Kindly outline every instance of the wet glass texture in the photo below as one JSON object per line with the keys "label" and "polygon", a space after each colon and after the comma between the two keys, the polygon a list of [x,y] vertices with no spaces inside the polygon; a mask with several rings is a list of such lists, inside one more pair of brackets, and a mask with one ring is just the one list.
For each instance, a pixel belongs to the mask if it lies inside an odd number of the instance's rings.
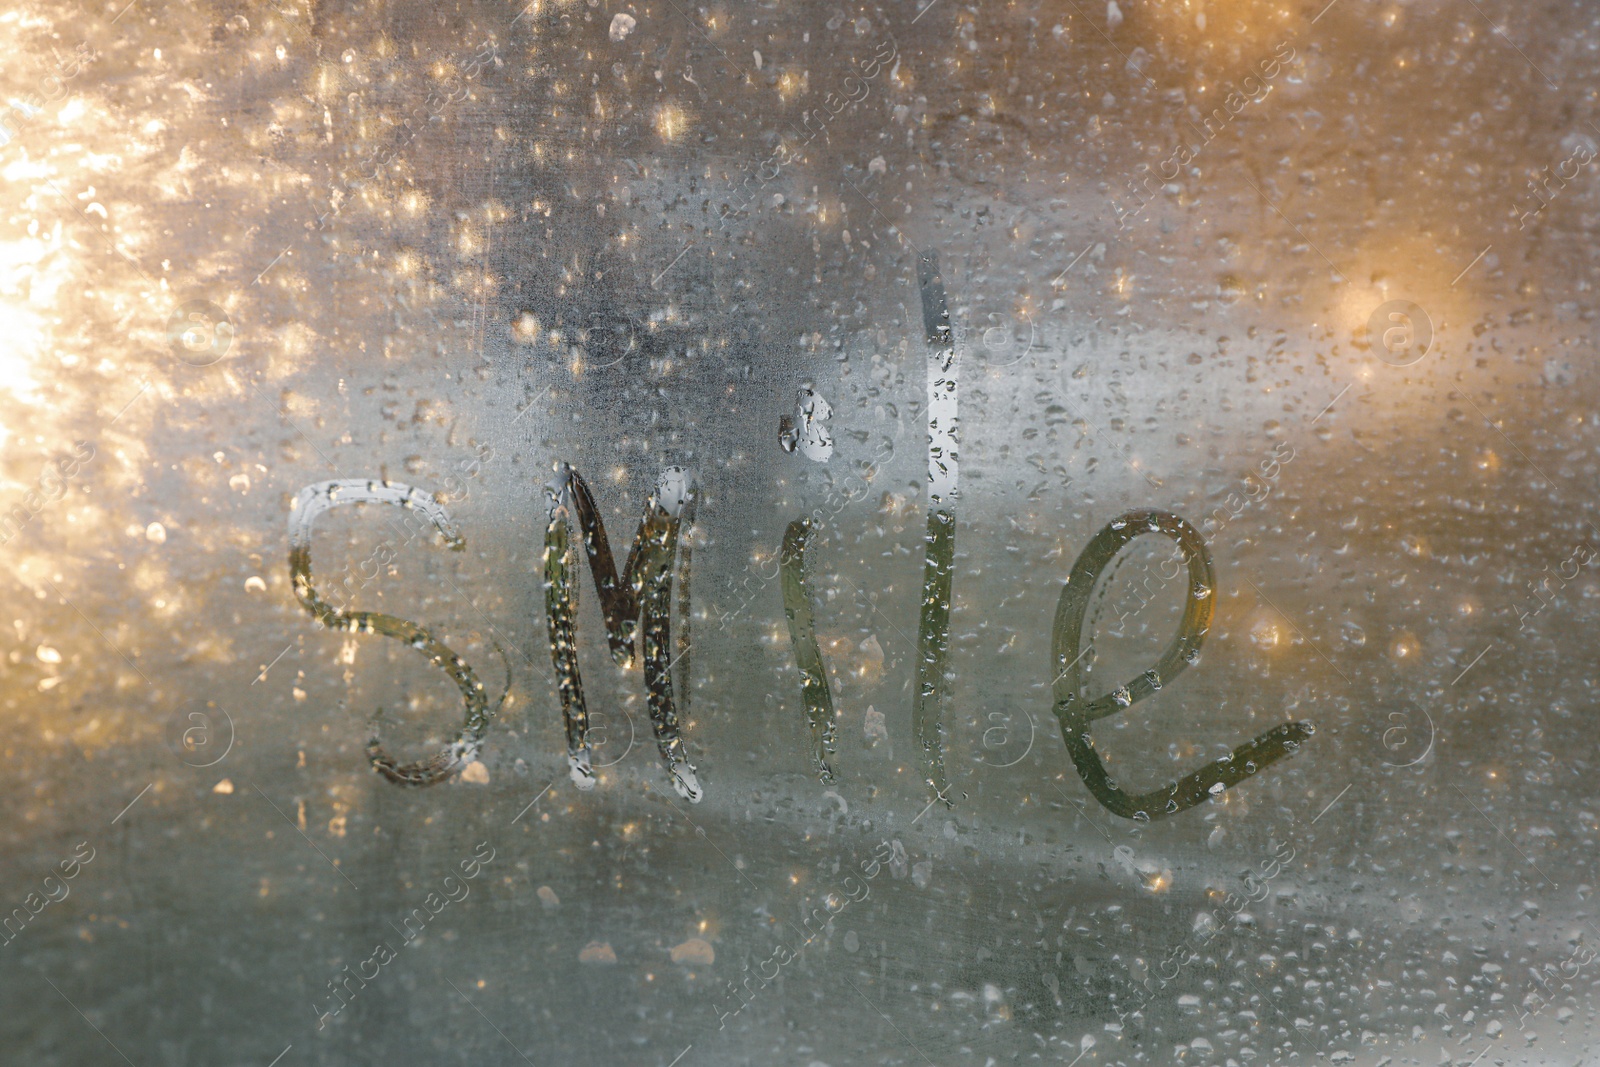
{"label": "wet glass texture", "polygon": [[1592,5],[1471,0],[1169,0],[419,3],[22,0],[0,12],[11,60],[0,75],[0,637],[0,1062],[48,1065],[352,1064],[883,1067],[1594,1064],[1600,1002],[1594,636],[1600,624],[1594,234],[1600,226],[1600,30]]}

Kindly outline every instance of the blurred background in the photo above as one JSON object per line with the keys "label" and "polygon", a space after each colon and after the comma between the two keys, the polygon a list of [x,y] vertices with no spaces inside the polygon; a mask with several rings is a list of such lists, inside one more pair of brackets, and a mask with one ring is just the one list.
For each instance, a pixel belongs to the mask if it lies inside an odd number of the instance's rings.
{"label": "blurred background", "polygon": [[[0,572],[10,613],[1,650],[0,1059],[28,1064],[573,1064],[638,1065],[1597,1064],[1595,695],[1597,405],[1591,356],[1600,27],[1589,5],[1490,2],[828,3],[120,3],[19,3],[0,13],[10,47],[0,117]],[[1109,772],[1129,791],[1154,790],[1290,720],[1316,725],[1302,749],[1187,811],[1142,823],[1106,811],[1077,774],[1052,711],[1056,599],[1083,546],[1120,513],[1171,510],[1201,529],[1216,567],[1201,660],[1093,731]],[[545,485],[564,461],[589,481],[620,564],[663,469],[683,466],[696,482],[691,575],[673,594],[692,627],[677,701],[704,798],[678,796],[656,755],[641,669],[614,665],[585,567],[577,628],[599,783],[573,788],[544,614]],[[460,552],[397,507],[339,507],[316,522],[312,568],[324,597],[420,623],[472,667],[497,712],[480,753],[443,785],[404,789],[371,772],[367,740],[417,760],[455,737],[463,701],[448,676],[398,640],[322,629],[296,600],[288,562],[290,502],[327,479],[382,479],[432,493],[460,528]],[[918,262],[937,256],[955,343],[960,467],[942,708],[943,800],[929,788],[915,718],[929,492],[929,356]],[[1166,538],[1139,537],[1097,581],[1079,662],[1091,698],[1140,676],[1176,633],[1186,594]],[[839,733],[831,782],[820,781],[780,580],[784,529],[814,516],[804,570]]]}

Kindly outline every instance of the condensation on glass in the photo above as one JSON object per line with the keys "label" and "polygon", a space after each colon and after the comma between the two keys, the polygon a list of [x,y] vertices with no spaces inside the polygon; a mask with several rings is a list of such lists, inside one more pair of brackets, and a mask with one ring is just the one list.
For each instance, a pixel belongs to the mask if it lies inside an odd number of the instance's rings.
{"label": "condensation on glass", "polygon": [[0,1061],[35,1064],[587,1063],[628,1067],[1061,1064],[1067,1067],[1589,1063],[1597,1038],[1592,638],[1600,618],[1591,233],[1600,221],[1594,20],[1583,7],[1185,0],[1174,3],[620,4],[70,6],[40,0],[0,13],[13,47],[0,96],[0,544],[11,614],[0,666],[6,776],[0,869]]}

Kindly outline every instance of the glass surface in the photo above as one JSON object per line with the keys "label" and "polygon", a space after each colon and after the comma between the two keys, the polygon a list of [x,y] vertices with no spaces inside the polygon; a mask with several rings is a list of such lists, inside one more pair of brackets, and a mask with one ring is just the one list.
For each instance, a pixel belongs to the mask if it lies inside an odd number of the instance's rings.
{"label": "glass surface", "polygon": [[11,630],[1,651],[0,1062],[36,1065],[362,1064],[845,1065],[1583,1065],[1597,1049],[1593,635],[1600,617],[1593,283],[1598,32],[1586,6],[1240,0],[735,4],[64,4],[29,0],[0,12],[10,48],[0,120],[0,543]]}

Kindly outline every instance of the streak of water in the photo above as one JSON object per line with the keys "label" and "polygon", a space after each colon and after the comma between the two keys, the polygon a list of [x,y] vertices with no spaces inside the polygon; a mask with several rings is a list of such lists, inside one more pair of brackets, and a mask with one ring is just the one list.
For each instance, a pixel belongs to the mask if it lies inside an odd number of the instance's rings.
{"label": "streak of water", "polygon": [[805,552],[812,525],[810,519],[802,518],[792,521],[786,530],[782,553],[782,592],[791,641],[802,680],[802,693],[812,740],[811,756],[813,765],[821,781],[831,783],[835,778],[827,759],[836,751],[837,722],[826,670],[816,639],[811,596],[805,563]]}

